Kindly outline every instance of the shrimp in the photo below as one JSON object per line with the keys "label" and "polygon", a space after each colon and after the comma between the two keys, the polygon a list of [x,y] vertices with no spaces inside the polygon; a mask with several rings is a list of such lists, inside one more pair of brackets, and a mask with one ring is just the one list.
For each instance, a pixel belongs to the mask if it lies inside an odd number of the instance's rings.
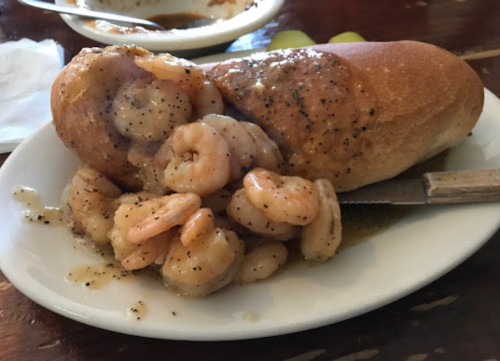
{"label": "shrimp", "polygon": [[156,165],[151,151],[152,151],[151,147],[145,146],[138,144],[132,145],[127,154],[127,160],[138,169],[136,176],[142,181],[142,189],[147,192],[152,192],[161,195],[166,194],[167,190],[165,186],[164,187],[163,172]]}
{"label": "shrimp", "polygon": [[252,137],[242,124],[230,117],[213,114],[202,117],[199,122],[207,124],[214,128],[224,139],[227,143],[229,147],[231,155],[231,166],[230,181],[238,179],[242,177],[244,168],[248,168],[252,163],[257,152],[255,143]]}
{"label": "shrimp", "polygon": [[248,229],[245,228],[238,223],[233,221],[233,220],[228,217],[226,217],[219,215],[215,215],[214,219],[214,223],[215,227],[221,228],[232,231],[236,233],[241,237],[243,238],[251,234]]}
{"label": "shrimp", "polygon": [[154,198],[158,198],[159,196],[158,194],[144,191],[140,191],[142,192],[134,193],[126,193],[121,196],[114,201],[117,209],[120,205],[127,204],[133,204],[137,205],[142,202],[147,201]]}
{"label": "shrimp", "polygon": [[225,189],[221,189],[203,198],[202,199],[202,207],[210,208],[215,214],[220,213],[226,210],[226,208],[229,203],[231,199],[231,192]]}
{"label": "shrimp", "polygon": [[190,123],[177,128],[160,148],[155,157],[155,162],[160,169],[164,169],[164,182],[167,187],[177,192],[183,193],[187,192],[194,193],[202,197],[213,193],[225,186],[229,179],[230,173],[230,154],[227,142],[211,126],[201,123]]}
{"label": "shrimp", "polygon": [[203,238],[206,234],[210,234],[214,229],[214,216],[212,212],[209,208],[202,208],[193,214],[184,224],[181,229],[180,239],[184,247],[187,247],[194,242],[196,242]]}
{"label": "shrimp", "polygon": [[198,96],[193,100],[194,108],[194,113],[192,119],[198,119],[210,114],[222,114],[224,109],[224,104],[220,93],[216,85],[212,81],[206,80]]}
{"label": "shrimp", "polygon": [[312,222],[319,208],[319,198],[318,191],[312,182],[299,177],[285,176],[260,168],[257,168],[247,173],[243,180],[245,193],[252,203],[268,217],[276,222],[286,222],[295,225],[303,226]]}
{"label": "shrimp", "polygon": [[194,63],[186,60],[177,58],[169,54],[160,54],[156,55],[147,55],[140,57],[136,57],[134,61],[137,66],[153,74],[157,79],[171,81],[183,90],[188,95],[191,102],[194,106],[193,117],[195,120],[204,115],[212,113],[222,113],[223,107],[222,97],[218,89],[212,82],[207,80],[203,69]]}
{"label": "shrimp", "polygon": [[164,283],[171,288],[183,294],[193,296],[202,297],[218,290],[232,281],[243,259],[244,249],[244,244],[234,232],[217,228],[199,241],[191,244],[187,247],[183,246],[179,238],[173,239],[162,270]]}
{"label": "shrimp", "polygon": [[184,224],[199,208],[201,204],[201,200],[197,195],[190,193],[184,194],[174,194],[151,200],[158,203],[160,207],[127,231],[127,241],[132,244],[137,244],[168,230],[173,227]]}
{"label": "shrimp", "polygon": [[275,222],[266,216],[263,212],[253,205],[246,195],[244,189],[240,189],[234,193],[230,202],[226,209],[229,217],[254,233],[271,237],[282,237],[279,239],[287,238],[288,234],[292,238],[296,233],[293,229],[294,227],[290,224],[282,222],[279,223]]}
{"label": "shrimp", "polygon": [[243,259],[243,261],[233,282],[240,283],[249,283],[268,278],[275,272],[277,271],[280,266],[284,265],[288,257],[288,251],[284,245],[280,242],[265,240],[259,242],[246,253]]}
{"label": "shrimp", "polygon": [[[151,238],[168,230],[183,222],[182,218],[186,219],[199,208],[201,200],[194,195],[184,195],[177,194],[173,195],[154,198],[146,201],[138,202],[132,202],[134,197],[128,194],[126,200],[131,203],[123,202],[116,211],[114,217],[114,225],[109,234],[115,255],[116,260],[121,261]],[[189,199],[195,204],[189,207]],[[170,212],[171,218],[165,217]],[[182,212],[187,209],[187,215]],[[179,206],[178,210],[172,209]],[[132,238],[128,235],[132,233]]]}
{"label": "shrimp", "polygon": [[189,97],[180,87],[169,81],[155,79],[153,80],[141,78],[123,85],[119,90],[112,103],[112,110],[114,124],[119,133],[132,140],[140,143],[162,141],[166,139],[177,126],[187,123],[192,113],[192,106]]}
{"label": "shrimp", "polygon": [[166,232],[162,233],[151,238],[144,243],[139,245],[123,259],[121,263],[125,270],[135,270],[144,268],[153,263],[162,264],[167,253],[172,239],[177,235],[178,231],[177,227],[175,227]]}
{"label": "shrimp", "polygon": [[127,236],[129,230],[137,224],[152,215],[158,212],[164,202],[163,198],[169,197],[160,197],[147,200],[139,195],[128,194],[117,199],[116,203],[120,204],[114,215],[114,224],[109,233],[109,237],[114,251],[115,257],[118,261],[122,261],[141,245],[130,243]]}
{"label": "shrimp", "polygon": [[107,234],[113,226],[113,215],[117,207],[113,201],[121,195],[121,190],[100,173],[88,167],[83,167],[74,176],[71,183],[68,203],[71,208],[74,219],[77,225],[96,243],[107,243],[110,241]]}
{"label": "shrimp", "polygon": [[243,125],[252,137],[256,145],[257,151],[253,163],[254,166],[280,173],[284,164],[284,159],[276,143],[272,140],[268,136],[261,127],[253,123],[243,121],[238,123]]}
{"label": "shrimp", "polygon": [[316,216],[310,224],[303,227],[302,231],[301,246],[301,251],[305,258],[313,261],[324,262],[333,256],[341,241],[342,232],[341,215],[340,207],[338,203],[334,188],[328,179],[317,179],[314,183],[319,192],[320,198],[319,210]]}

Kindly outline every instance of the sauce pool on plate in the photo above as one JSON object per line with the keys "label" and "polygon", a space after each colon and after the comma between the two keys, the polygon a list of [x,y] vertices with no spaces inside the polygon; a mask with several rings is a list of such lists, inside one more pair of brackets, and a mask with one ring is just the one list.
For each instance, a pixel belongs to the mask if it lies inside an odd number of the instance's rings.
{"label": "sauce pool on plate", "polygon": [[57,207],[53,207],[43,206],[40,200],[38,193],[32,188],[21,186],[17,186],[12,191],[12,197],[28,208],[22,212],[22,219],[28,222],[38,222],[44,224],[63,224],[63,212],[61,208]]}
{"label": "sauce pool on plate", "polygon": [[143,301],[139,301],[135,303],[131,306],[131,307],[126,310],[126,314],[129,319],[134,320],[139,320],[143,319],[148,309],[146,305],[145,305]]}
{"label": "sauce pool on plate", "polygon": [[101,289],[105,286],[112,280],[130,280],[137,279],[140,273],[138,272],[124,270],[119,263],[115,261],[110,261],[112,262],[90,265],[82,265],[75,268],[67,274],[66,281],[71,284],[81,283],[86,288],[93,290]]}
{"label": "sauce pool on plate", "polygon": [[160,14],[147,18],[147,20],[154,22],[162,26],[166,29],[170,30],[176,28],[180,28],[186,25],[191,22],[202,19],[206,18],[206,16],[201,14],[189,13],[175,13],[173,14]]}

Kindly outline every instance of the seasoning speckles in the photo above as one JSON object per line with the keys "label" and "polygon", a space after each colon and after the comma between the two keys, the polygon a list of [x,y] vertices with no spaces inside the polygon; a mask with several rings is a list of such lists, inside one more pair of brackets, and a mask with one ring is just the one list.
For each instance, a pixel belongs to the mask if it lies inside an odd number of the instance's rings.
{"label": "seasoning speckles", "polygon": [[97,290],[102,288],[108,284],[112,280],[128,280],[137,279],[139,272],[135,271],[125,271],[117,261],[109,261],[111,262],[101,264],[91,265],[82,265],[75,268],[66,275],[66,281],[70,284],[81,284],[85,289],[92,290]]}
{"label": "seasoning speckles", "polygon": [[129,319],[137,321],[143,320],[145,316],[148,310],[148,309],[144,302],[142,301],[137,301],[139,302],[134,303],[131,307],[126,310],[126,314]]}
{"label": "seasoning speckles", "polygon": [[[333,54],[307,49],[289,49],[268,53],[256,54],[250,57],[226,62],[215,67],[209,75],[217,84],[225,98],[244,114],[258,121],[262,126],[279,144],[287,163],[284,171],[306,178],[320,178],[330,175],[338,183],[349,177],[345,167],[354,157],[362,157],[367,146],[363,130],[372,129],[378,115],[376,102],[369,85],[359,81],[339,57]],[[290,127],[292,121],[296,126]]]}
{"label": "seasoning speckles", "polygon": [[21,215],[22,220],[29,223],[37,223],[47,225],[58,225],[63,223],[63,211],[58,207],[53,207],[43,206],[40,200],[38,193],[34,189],[27,187],[20,186],[14,188],[11,193],[13,198],[28,208],[22,212]]}

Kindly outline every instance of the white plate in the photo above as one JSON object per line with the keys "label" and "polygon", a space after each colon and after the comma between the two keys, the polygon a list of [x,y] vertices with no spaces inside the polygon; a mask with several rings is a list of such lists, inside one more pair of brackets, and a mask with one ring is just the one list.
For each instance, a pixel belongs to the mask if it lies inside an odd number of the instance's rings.
{"label": "white plate", "polygon": [[[124,333],[148,337],[189,340],[224,340],[245,339],[283,334],[309,329],[340,321],[372,310],[402,297],[431,282],[456,266],[472,254],[488,240],[500,225],[500,208],[498,204],[424,206],[368,240],[343,252],[324,265],[312,268],[297,264],[267,281],[242,287],[233,287],[201,300],[181,298],[148,280],[131,283],[114,282],[103,289],[90,292],[80,285],[69,286],[64,279],[66,274],[79,265],[100,262],[89,254],[74,248],[71,235],[64,226],[51,226],[23,223],[18,216],[24,207],[11,198],[11,190],[20,184],[38,189],[45,205],[58,205],[62,190],[79,164],[78,159],[59,140],[51,124],[47,124],[19,146],[0,170],[0,228],[2,233],[0,245],[0,265],[3,272],[20,291],[39,304],[59,314],[93,326]],[[500,100],[486,90],[485,109],[472,135],[448,155],[446,169],[454,170],[500,168]],[[140,299],[150,308],[141,321],[132,321],[125,317],[125,310]],[[249,311],[258,314],[257,322],[245,321],[244,314]]]}

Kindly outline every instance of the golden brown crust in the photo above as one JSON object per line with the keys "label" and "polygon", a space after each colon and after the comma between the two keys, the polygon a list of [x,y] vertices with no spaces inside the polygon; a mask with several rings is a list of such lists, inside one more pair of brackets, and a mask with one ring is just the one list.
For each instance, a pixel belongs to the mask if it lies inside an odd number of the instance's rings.
{"label": "golden brown crust", "polygon": [[[410,41],[387,43],[318,44],[312,48],[318,51],[338,55],[341,66],[337,68],[331,67],[325,72],[325,63],[313,80],[293,75],[295,81],[305,82],[310,91],[305,88],[303,104],[315,104],[304,111],[315,120],[309,130],[303,127],[304,119],[293,118],[291,113],[280,109],[269,119],[261,116],[272,110],[275,105],[258,106],[257,97],[236,91],[234,82],[237,72],[227,72],[232,67],[242,68],[242,62],[225,63],[217,66],[211,72],[225,98],[235,104],[243,112],[257,120],[280,144],[288,160],[302,157],[302,167],[289,167],[289,172],[313,178],[328,177],[338,191],[345,191],[395,176],[411,166],[457,144],[466,137],[477,121],[483,106],[483,87],[477,75],[465,62],[448,52],[432,45]],[[347,114],[347,107],[353,105],[359,109],[360,114],[358,118],[343,116],[328,121],[336,127],[342,136],[327,135],[320,139],[326,128],[320,124],[322,115],[331,112],[338,114]],[[326,89],[335,94],[341,105],[326,107],[313,102]],[[308,137],[323,147],[317,156],[303,157],[308,150],[306,141]],[[350,92],[339,93],[339,88],[325,87],[330,76],[340,78],[342,86],[349,87]],[[270,64],[264,64],[258,77],[265,82]],[[369,119],[370,123],[362,133],[353,122],[365,122]],[[262,98],[269,97],[268,89],[265,85],[260,91]],[[250,72],[256,72],[260,64],[250,66]],[[277,130],[284,135],[282,139],[276,139]],[[328,154],[326,163],[319,154]],[[370,109],[371,117],[366,117],[365,110]],[[302,67],[303,73],[310,72],[310,68]],[[286,134],[285,125],[291,130]]]}
{"label": "golden brown crust", "polygon": [[377,120],[380,124],[377,130],[370,136],[373,146],[372,150],[363,161],[367,169],[365,177],[357,182],[356,187],[392,177],[408,168],[460,143],[470,132],[475,125],[482,111],[484,99],[483,85],[477,75],[468,64],[449,52],[433,45],[412,41],[403,41],[388,43],[366,43],[359,47],[354,44],[329,44],[312,48],[333,52],[349,61],[362,81],[367,83],[373,91],[380,110]]}
{"label": "golden brown crust", "polygon": [[140,188],[141,183],[134,175],[135,167],[127,161],[126,151],[129,146],[129,140],[118,133],[114,126],[110,113],[112,101],[121,83],[144,75],[144,71],[134,65],[133,56],[149,54],[146,50],[131,46],[112,46],[104,49],[96,48],[82,50],[61,72],[55,81],[52,88],[51,101],[53,120],[57,133],[67,147],[75,152],[83,163],[102,173],[125,189],[135,190]]}

